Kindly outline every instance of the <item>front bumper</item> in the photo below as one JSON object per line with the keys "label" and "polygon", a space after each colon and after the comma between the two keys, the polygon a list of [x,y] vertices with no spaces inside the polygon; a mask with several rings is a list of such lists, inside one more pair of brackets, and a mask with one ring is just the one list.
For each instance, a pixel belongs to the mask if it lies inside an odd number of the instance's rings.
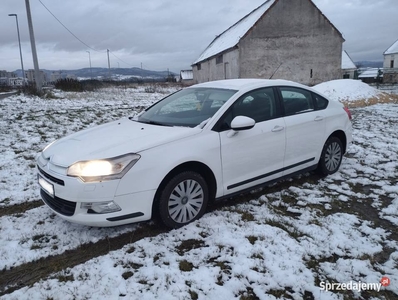
{"label": "front bumper", "polygon": [[[52,195],[40,185],[40,194],[43,201],[58,215],[64,219],[71,222],[91,226],[108,227],[149,220],[152,213],[152,204],[156,190],[151,190],[127,193],[122,195],[116,195],[117,188],[120,180],[112,180],[104,182],[86,183],[77,178],[68,176],[53,171],[50,164],[42,166],[38,162],[37,171],[39,176],[54,188]],[[120,211],[100,214],[91,212],[87,209],[81,207],[81,203],[96,202],[105,202],[108,201],[114,201],[121,209]]]}

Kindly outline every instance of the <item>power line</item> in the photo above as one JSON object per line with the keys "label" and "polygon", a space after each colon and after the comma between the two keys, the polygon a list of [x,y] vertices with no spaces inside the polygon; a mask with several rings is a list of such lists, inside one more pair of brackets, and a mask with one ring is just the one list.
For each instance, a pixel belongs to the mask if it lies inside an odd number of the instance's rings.
{"label": "power line", "polygon": [[[70,30],[51,12],[49,8],[47,8],[45,4],[40,0],[38,0],[45,9],[61,24],[67,31],[81,43],[90,49],[97,52],[102,53],[108,52],[106,51],[102,51],[95,49],[91,47],[79,38]],[[109,51],[114,57],[125,64],[129,66],[134,67],[134,65],[128,63],[117,56],[113,53],[114,52]]]}
{"label": "power line", "polygon": [[122,62],[129,66],[134,67],[134,65],[128,63],[121,59],[112,52],[110,51],[111,54],[116,58]]}
{"label": "power line", "polygon": [[97,52],[104,53],[105,53],[104,51],[100,51],[91,47],[88,45],[83,41],[79,38],[70,30],[52,13],[44,4],[41,0],[38,0],[47,11],[63,26],[68,32],[80,42],[87,47],[92,50]]}

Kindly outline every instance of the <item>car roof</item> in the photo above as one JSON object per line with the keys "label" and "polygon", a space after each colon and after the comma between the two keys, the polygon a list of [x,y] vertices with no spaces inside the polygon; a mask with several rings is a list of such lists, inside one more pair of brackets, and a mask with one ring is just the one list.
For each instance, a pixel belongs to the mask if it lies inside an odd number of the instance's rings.
{"label": "car roof", "polygon": [[225,80],[220,80],[207,82],[198,84],[191,86],[191,88],[203,87],[210,88],[219,88],[237,90],[244,90],[257,88],[269,86],[288,86],[299,87],[309,89],[309,87],[292,81],[277,79],[227,79]]}

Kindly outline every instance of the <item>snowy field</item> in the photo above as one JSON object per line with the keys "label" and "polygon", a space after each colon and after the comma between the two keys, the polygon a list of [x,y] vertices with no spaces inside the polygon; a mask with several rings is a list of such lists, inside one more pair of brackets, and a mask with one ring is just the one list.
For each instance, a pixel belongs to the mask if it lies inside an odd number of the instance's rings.
{"label": "snowy field", "polygon": [[[35,158],[44,146],[55,139],[78,130],[131,115],[176,89],[157,87],[155,92],[147,93],[144,87],[132,89],[116,88],[87,93],[55,93],[56,99],[40,99],[18,95],[0,100],[0,299],[361,299],[398,299],[398,293],[398,114],[398,103],[382,104],[353,109],[353,143],[346,154],[339,172],[324,179],[308,174],[214,205],[203,218],[178,230],[167,231],[151,223],[110,228],[92,228],[68,223],[55,216],[39,199],[35,173]],[[355,97],[351,81],[336,84],[342,96]],[[350,290],[323,290],[327,283],[349,283]],[[382,278],[388,278],[391,284],[384,286],[378,285]],[[364,290],[366,284],[374,284],[375,290]]]}

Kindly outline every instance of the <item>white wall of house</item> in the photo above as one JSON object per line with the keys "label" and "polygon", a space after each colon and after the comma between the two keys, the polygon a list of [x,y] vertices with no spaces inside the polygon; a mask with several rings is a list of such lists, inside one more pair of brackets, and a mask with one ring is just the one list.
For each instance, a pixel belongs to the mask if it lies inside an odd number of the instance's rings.
{"label": "white wall of house", "polygon": [[394,83],[392,84],[398,83],[398,53],[394,53],[392,54],[385,54],[384,57],[383,70],[384,68],[383,81],[385,83]]}
{"label": "white wall of house", "polygon": [[384,60],[383,67],[384,69],[389,68],[391,68],[391,64],[393,64],[393,68],[394,68],[398,69],[398,53],[393,53],[395,54],[385,54],[384,56]]}

